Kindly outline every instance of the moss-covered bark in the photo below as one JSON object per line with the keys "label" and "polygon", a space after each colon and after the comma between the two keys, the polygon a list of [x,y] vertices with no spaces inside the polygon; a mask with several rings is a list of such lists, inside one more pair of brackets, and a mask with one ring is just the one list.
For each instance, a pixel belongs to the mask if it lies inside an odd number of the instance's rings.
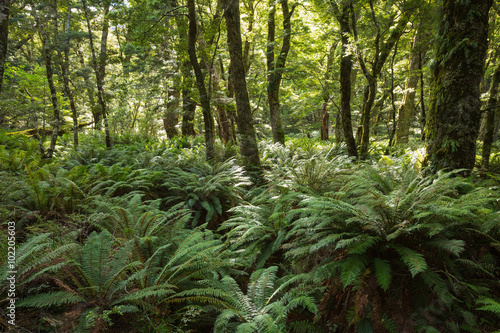
{"label": "moss-covered bark", "polygon": [[352,128],[351,107],[352,79],[353,56],[347,52],[350,43],[349,38],[350,31],[349,20],[351,13],[351,7],[346,3],[340,10],[336,9],[336,16],[341,28],[341,38],[342,46],[341,50],[340,69],[341,103],[341,118],[342,128],[346,143],[349,156],[358,158],[356,143],[354,137]]}
{"label": "moss-covered bark", "polygon": [[260,176],[261,169],[256,137],[256,133],[253,124],[253,119],[251,111],[246,83],[244,63],[243,64],[242,44],[240,24],[239,0],[224,0],[224,6],[225,10],[224,15],[226,21],[228,45],[231,62],[230,67],[230,71],[235,94],[237,109],[237,121],[240,149],[247,171],[254,172]]}
{"label": "moss-covered bark", "polygon": [[415,112],[415,98],[419,77],[418,69],[419,69],[421,49],[420,40],[421,31],[418,28],[415,32],[412,48],[410,56],[409,75],[406,84],[402,102],[398,110],[398,119],[396,131],[396,139],[395,144],[397,145],[407,143],[409,139],[410,124]]}
{"label": "moss-covered bark", "polygon": [[215,140],[214,133],[214,121],[211,113],[210,100],[205,84],[205,78],[196,54],[196,40],[197,36],[196,13],[195,3],[194,0],[190,0],[187,2],[189,14],[188,50],[190,61],[194,71],[199,92],[204,122],[205,131],[206,153],[206,159],[210,160],[214,158],[214,144]]}
{"label": "moss-covered bark", "polygon": [[10,0],[0,0],[0,93],[2,90],[3,76],[4,72],[6,55],[8,46],[8,33],[10,10]]}
{"label": "moss-covered bark", "polygon": [[46,31],[44,25],[39,16],[32,0],[31,2],[32,10],[41,38],[43,50],[43,54],[45,62],[46,71],[46,75],[48,82],[51,98],[52,103],[54,111],[53,130],[51,136],[51,140],[50,145],[46,153],[42,158],[52,158],[55,148],[57,141],[58,134],[60,123],[60,109],[57,98],[57,94],[53,78],[53,72],[51,54],[51,50]]}
{"label": "moss-covered bark", "polygon": [[274,142],[284,144],[285,140],[284,131],[281,120],[279,94],[280,87],[288,53],[290,49],[291,41],[291,19],[295,6],[290,10],[288,6],[288,0],[282,0],[281,4],[283,16],[283,38],[281,50],[276,60],[274,56],[275,34],[275,26],[276,0],[271,0],[269,3],[268,30],[267,51],[267,82],[268,80],[267,93],[273,138]]}
{"label": "moss-covered bark", "polygon": [[442,169],[473,169],[475,162],[476,144],[480,123],[481,114],[480,107],[480,84],[483,74],[484,61],[488,44],[488,13],[493,0],[464,1],[460,0],[444,0],[441,9],[441,22],[438,33],[436,57],[433,72],[433,87],[431,99],[431,106],[427,117],[426,142],[426,155],[425,162],[432,172]]}

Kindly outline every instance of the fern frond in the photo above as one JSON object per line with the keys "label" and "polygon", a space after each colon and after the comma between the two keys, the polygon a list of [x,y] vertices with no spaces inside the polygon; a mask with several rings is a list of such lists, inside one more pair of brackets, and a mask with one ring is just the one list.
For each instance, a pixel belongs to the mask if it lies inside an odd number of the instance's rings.
{"label": "fern frond", "polygon": [[64,291],[59,291],[55,292],[51,292],[20,299],[16,304],[17,306],[22,307],[34,307],[39,308],[69,304],[73,304],[81,302],[86,302],[85,298],[82,297],[76,294]]}
{"label": "fern frond", "polygon": [[377,281],[381,288],[385,291],[387,291],[391,283],[392,277],[390,262],[387,260],[382,259],[378,257],[377,257],[373,259],[373,264],[375,269],[375,273],[377,280]]}

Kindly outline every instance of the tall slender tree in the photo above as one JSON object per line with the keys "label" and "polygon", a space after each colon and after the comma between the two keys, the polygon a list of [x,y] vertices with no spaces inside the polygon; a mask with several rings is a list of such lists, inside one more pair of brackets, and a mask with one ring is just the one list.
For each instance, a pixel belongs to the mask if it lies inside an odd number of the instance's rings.
{"label": "tall slender tree", "polygon": [[351,105],[352,79],[353,55],[348,50],[350,43],[349,36],[351,35],[350,20],[352,8],[352,4],[351,1],[344,1],[339,9],[335,1],[330,1],[331,6],[335,16],[340,26],[341,39],[340,74],[339,79],[340,83],[341,105],[341,118],[342,128],[346,142],[348,154],[351,157],[358,157],[358,154],[352,128]]}
{"label": "tall slender tree", "polygon": [[2,91],[3,79],[4,74],[6,57],[7,53],[8,45],[8,30],[9,26],[10,6],[10,0],[0,0],[0,92]]}
{"label": "tall slender tree", "polygon": [[73,142],[75,149],[78,145],[78,119],[76,106],[73,95],[71,88],[70,90],[69,71],[69,41],[70,43],[69,33],[71,13],[71,6],[68,6],[68,13],[66,25],[66,35],[64,49],[64,59],[61,49],[61,42],[59,38],[58,27],[58,7],[57,0],[54,0],[54,27],[56,43],[55,47],[58,57],[59,64],[61,71],[63,82],[63,87],[65,95],[69,101],[71,112],[72,110],[73,126]]}
{"label": "tall slender tree", "polygon": [[405,30],[410,17],[408,12],[399,12],[392,25],[391,23],[392,28],[388,29],[389,33],[385,41],[383,40],[384,36],[384,31],[380,25],[375,13],[373,0],[369,0],[369,4],[371,13],[371,17],[376,30],[375,38],[373,40],[373,46],[374,52],[373,59],[368,61],[363,53],[359,44],[355,14],[353,9],[351,9],[351,26],[356,46],[356,54],[358,62],[367,82],[365,87],[365,91],[360,130],[358,137],[360,140],[360,149],[359,154],[361,159],[367,159],[370,137],[370,133],[371,111],[376,97],[378,80],[387,59],[396,43]]}
{"label": "tall slender tree", "polygon": [[34,17],[39,30],[40,36],[42,42],[43,52],[46,70],[46,76],[48,81],[52,104],[54,113],[53,128],[50,145],[47,151],[43,157],[48,159],[52,158],[55,148],[59,131],[60,123],[60,109],[57,97],[57,93],[54,82],[53,77],[53,73],[51,51],[50,42],[43,22],[38,15],[37,10],[33,1],[31,1],[32,13]]}
{"label": "tall slender tree", "polygon": [[281,50],[276,60],[274,52],[275,40],[276,29],[275,22],[276,8],[277,0],[269,0],[268,28],[267,53],[267,92],[273,138],[273,142],[285,143],[284,132],[281,120],[279,93],[282,78],[291,44],[291,20],[296,4],[290,9],[288,5],[288,0],[280,0],[283,17],[283,37]]}
{"label": "tall slender tree", "polygon": [[488,30],[489,10],[492,5],[492,0],[463,1],[459,0],[444,0],[441,6],[440,17],[441,21],[437,37],[437,47],[433,72],[433,84],[430,108],[427,119],[426,144],[426,156],[424,161],[430,168],[431,172],[443,169],[472,169],[475,163],[476,141],[478,135],[481,117],[480,102],[480,83],[482,79],[485,57],[488,46]]}
{"label": "tall slender tree", "polygon": [[241,153],[243,156],[246,169],[254,174],[257,181],[260,181],[261,173],[260,159],[257,145],[255,128],[254,128],[246,82],[242,50],[242,43],[240,21],[239,0],[224,0],[224,15],[226,22],[228,46],[230,57],[230,68],[232,82],[234,89],[237,108],[237,120],[240,148]]}
{"label": "tall slender tree", "polygon": [[420,42],[422,33],[421,28],[417,28],[414,35],[410,56],[409,73],[406,83],[402,102],[398,109],[398,119],[396,133],[396,145],[400,144],[407,143],[409,139],[410,123],[415,111],[415,97],[418,84],[419,75],[418,70],[421,62],[420,57],[423,51],[422,46]]}
{"label": "tall slender tree", "polygon": [[210,160],[214,158],[214,144],[215,140],[214,131],[214,122],[211,111],[210,100],[205,83],[205,76],[201,68],[196,52],[197,28],[195,0],[187,0],[189,24],[188,37],[188,51],[191,64],[195,74],[197,86],[199,91],[200,99],[204,121],[206,149],[206,159]]}
{"label": "tall slender tree", "polygon": [[83,7],[89,35],[90,47],[92,55],[92,62],[96,78],[98,99],[102,114],[105,130],[105,141],[107,149],[111,147],[111,142],[107,112],[107,107],[105,99],[104,86],[104,81],[106,62],[106,57],[107,39],[109,27],[109,18],[107,17],[111,5],[111,1],[107,0],[103,2],[104,10],[104,19],[101,38],[101,48],[99,58],[97,58],[93,37],[93,33],[91,28],[89,14],[86,0],[82,0]]}

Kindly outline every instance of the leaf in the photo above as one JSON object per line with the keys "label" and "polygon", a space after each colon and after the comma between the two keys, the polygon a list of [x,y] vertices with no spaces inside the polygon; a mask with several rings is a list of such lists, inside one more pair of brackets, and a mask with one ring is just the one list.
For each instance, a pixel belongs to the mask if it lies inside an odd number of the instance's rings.
{"label": "leaf", "polygon": [[20,300],[15,304],[20,307],[34,307],[38,308],[47,307],[65,304],[72,304],[87,301],[82,297],[73,293],[65,291],[58,291],[56,292],[50,292],[29,297]]}
{"label": "leaf", "polygon": [[475,303],[479,304],[483,304],[482,306],[477,309],[479,310],[488,311],[494,313],[499,316],[500,316],[500,304],[498,301],[488,298],[482,298]]}
{"label": "leaf", "polygon": [[381,288],[385,291],[389,288],[392,279],[391,268],[389,261],[378,257],[376,257],[373,262],[375,270],[376,277],[379,284]]}
{"label": "leaf", "polygon": [[359,255],[355,255],[349,257],[343,261],[342,266],[341,277],[344,287],[344,288],[353,283],[360,275],[366,267],[365,263]]}
{"label": "leaf", "polygon": [[444,250],[457,256],[459,256],[461,252],[463,252],[465,244],[465,241],[461,240],[452,239],[452,240],[443,239],[440,239],[429,242],[430,246],[431,245]]}
{"label": "leaf", "polygon": [[415,251],[403,246],[391,245],[400,255],[402,261],[406,264],[410,271],[413,278],[417,274],[425,271],[428,267],[423,255]]}

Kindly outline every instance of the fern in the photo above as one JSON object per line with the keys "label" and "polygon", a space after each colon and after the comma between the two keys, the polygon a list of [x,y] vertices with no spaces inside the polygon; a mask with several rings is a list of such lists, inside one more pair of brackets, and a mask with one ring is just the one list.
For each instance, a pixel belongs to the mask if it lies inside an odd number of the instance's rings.
{"label": "fern", "polygon": [[64,291],[56,291],[37,295],[21,299],[21,300],[15,304],[20,307],[34,307],[39,308],[55,306],[85,302],[85,298],[70,292]]}
{"label": "fern", "polygon": [[193,219],[191,226],[193,227],[202,223],[210,223],[219,226],[217,220],[233,206],[240,202],[244,187],[251,184],[249,178],[245,175],[242,167],[237,166],[233,160],[229,160],[223,163],[219,163],[212,166],[207,163],[196,165],[186,170],[178,169],[180,168],[170,170],[166,176],[167,180],[161,185],[167,189],[168,193],[165,199],[167,203],[175,204],[179,203],[183,203],[185,209],[189,209],[193,211]]}
{"label": "fern", "polygon": [[[459,297],[474,300],[480,290],[473,287],[477,282],[466,283],[465,271],[459,269],[474,243],[470,238],[471,232],[484,244],[494,244],[495,240],[483,232],[483,221],[488,221],[497,216],[494,206],[499,194],[484,188],[472,186],[452,172],[426,177],[420,175],[410,168],[405,169],[390,167],[381,171],[363,165],[351,175],[345,175],[337,179],[337,184],[342,183],[335,192],[329,193],[302,195],[297,207],[289,212],[286,219],[292,221],[283,249],[287,249],[286,256],[295,262],[307,262],[310,266],[295,268],[311,270],[318,279],[326,279],[329,275],[340,279],[344,288],[360,288],[374,276],[377,285],[368,284],[370,289],[378,288],[387,292],[393,288],[412,294],[416,300],[419,296],[412,292],[423,287],[428,301],[434,297],[447,304]],[[454,288],[446,288],[446,280],[453,281]],[[354,304],[357,299],[353,297],[350,302]],[[388,315],[392,310],[386,309]]]}

